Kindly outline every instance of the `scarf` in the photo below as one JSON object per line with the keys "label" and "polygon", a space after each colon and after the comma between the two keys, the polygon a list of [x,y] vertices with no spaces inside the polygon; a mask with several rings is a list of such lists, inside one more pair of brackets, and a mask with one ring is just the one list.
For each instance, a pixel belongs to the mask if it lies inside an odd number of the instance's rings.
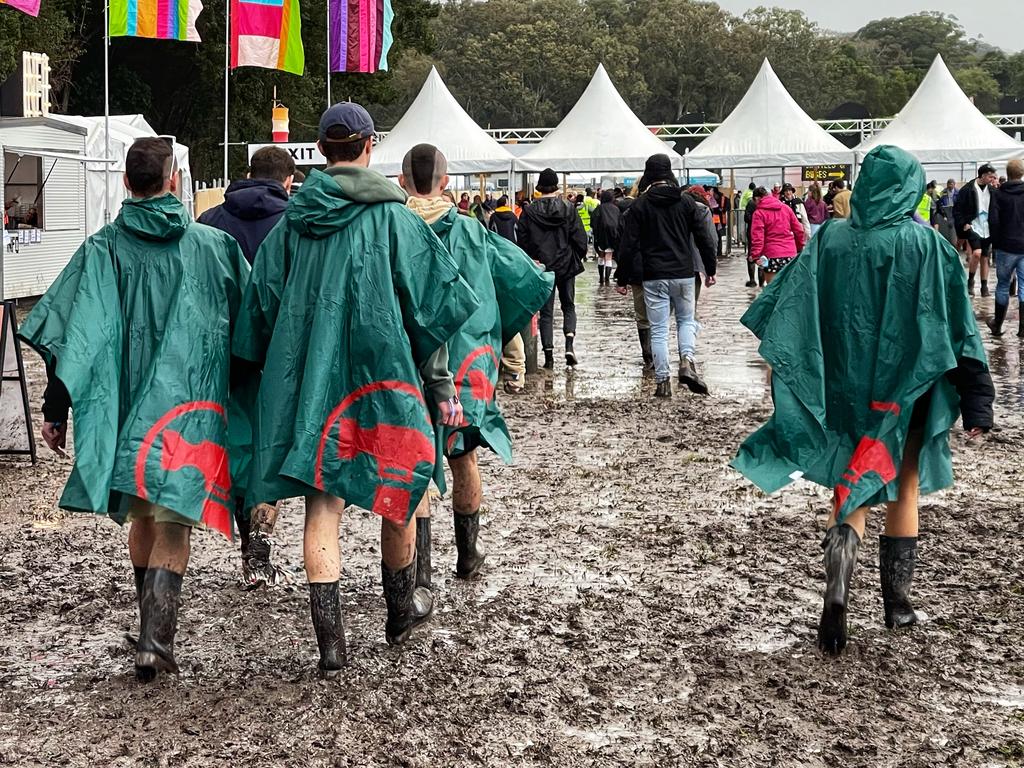
{"label": "scarf", "polygon": [[446,198],[442,197],[422,198],[410,196],[407,202],[407,207],[423,219],[429,225],[434,224],[447,214],[447,213],[454,205]]}

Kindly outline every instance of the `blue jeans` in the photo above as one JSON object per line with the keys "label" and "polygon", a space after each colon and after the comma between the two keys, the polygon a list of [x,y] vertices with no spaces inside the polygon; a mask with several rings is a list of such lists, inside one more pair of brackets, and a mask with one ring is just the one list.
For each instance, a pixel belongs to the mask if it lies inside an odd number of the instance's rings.
{"label": "blue jeans", "polygon": [[655,377],[658,382],[668,380],[671,375],[668,350],[670,313],[674,309],[676,316],[679,356],[694,359],[696,339],[699,326],[695,319],[695,278],[646,281],[643,284],[645,301],[651,328],[651,343],[655,366]]}
{"label": "blue jeans", "polygon": [[1016,271],[1017,279],[1018,301],[1024,304],[1024,254],[1014,254],[999,250],[995,251],[997,275],[997,284],[995,295],[997,304],[1009,305],[1009,292],[1012,276]]}

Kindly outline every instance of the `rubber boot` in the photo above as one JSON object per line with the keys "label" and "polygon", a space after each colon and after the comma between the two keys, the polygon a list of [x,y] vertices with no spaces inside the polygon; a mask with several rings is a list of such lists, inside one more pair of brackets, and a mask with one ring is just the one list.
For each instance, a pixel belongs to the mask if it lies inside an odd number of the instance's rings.
{"label": "rubber boot", "polygon": [[651,330],[649,329],[638,329],[638,333],[641,346],[645,372],[653,371],[654,359],[651,344]]}
{"label": "rubber boot", "polygon": [[884,619],[887,629],[897,629],[909,627],[918,622],[918,617],[909,599],[909,595],[916,563],[917,537],[892,537],[881,535],[879,541],[879,565],[884,608]]}
{"label": "rubber boot", "polygon": [[383,591],[387,607],[387,617],[385,629],[387,643],[392,646],[402,644],[408,640],[415,628],[425,622],[431,615],[433,608],[433,597],[430,590],[416,586],[416,574],[417,568],[415,560],[400,570],[390,570],[382,561],[381,566]]}
{"label": "rubber boot", "polygon": [[855,566],[860,540],[853,528],[846,524],[841,524],[829,529],[823,541],[824,559],[827,581],[824,599],[824,607],[818,630],[818,645],[821,650],[832,655],[838,655],[846,646],[848,637],[846,620],[852,577]]}
{"label": "rubber boot", "polygon": [[1004,332],[1002,327],[1008,310],[1008,304],[1001,304],[996,301],[995,308],[994,318],[988,321],[987,324],[993,336],[998,337],[1002,336]]}
{"label": "rubber boot", "polygon": [[254,587],[265,586],[273,586],[283,583],[290,583],[291,577],[280,568],[272,563],[273,535],[279,512],[279,504],[259,503],[251,510],[249,540],[245,573],[249,585]]}
{"label": "rubber boot", "polygon": [[983,297],[987,297],[990,295],[988,287],[988,281],[983,279],[980,282],[981,288],[980,295]]}
{"label": "rubber boot", "polygon": [[416,517],[416,539],[417,565],[416,586],[432,590],[432,570],[431,555],[432,549],[431,518],[424,518]]}
{"label": "rubber boot", "polygon": [[968,281],[967,286],[968,293],[971,297],[975,295],[975,273],[969,273]]}
{"label": "rubber boot", "polygon": [[320,654],[318,669],[319,676],[324,679],[334,678],[347,663],[347,653],[343,620],[341,611],[338,581],[327,583],[308,583],[312,621]]}
{"label": "rubber boot", "polygon": [[1019,305],[1018,330],[1017,336],[1020,338],[1024,338],[1024,302],[1020,302]]}
{"label": "rubber boot", "polygon": [[139,608],[141,617],[142,599],[145,579],[148,568],[147,567],[133,566],[136,590],[137,604]]}
{"label": "rubber boot", "polygon": [[574,350],[574,336],[565,336],[565,351],[566,365],[571,368],[575,368],[578,364],[578,360]]}
{"label": "rubber boot", "polygon": [[458,578],[466,580],[475,578],[479,573],[487,557],[478,548],[479,522],[479,511],[469,514],[462,514],[455,512],[454,517],[455,536],[457,551],[456,574]]}
{"label": "rubber boot", "polygon": [[692,359],[685,357],[680,357],[678,377],[680,384],[685,386],[692,392],[698,394],[705,395],[709,394],[708,387],[697,372],[695,364]]}
{"label": "rubber boot", "polygon": [[607,269],[604,265],[599,265],[599,273],[600,285],[603,286],[607,285]]}
{"label": "rubber boot", "polygon": [[657,382],[654,397],[657,398],[670,398],[672,395],[671,383],[669,379],[663,381]]}
{"label": "rubber boot", "polygon": [[753,262],[747,261],[747,269],[748,279],[746,283],[746,287],[756,287],[757,283],[755,279],[755,265]]}
{"label": "rubber boot", "polygon": [[554,365],[553,356],[553,349],[544,349],[544,359],[543,368],[546,370],[553,370]]}
{"label": "rubber boot", "polygon": [[179,669],[173,654],[173,644],[177,626],[177,616],[183,576],[166,569],[152,568],[146,571],[143,586],[141,608],[141,629],[135,656],[136,678],[143,682],[150,682],[161,672],[178,673]]}

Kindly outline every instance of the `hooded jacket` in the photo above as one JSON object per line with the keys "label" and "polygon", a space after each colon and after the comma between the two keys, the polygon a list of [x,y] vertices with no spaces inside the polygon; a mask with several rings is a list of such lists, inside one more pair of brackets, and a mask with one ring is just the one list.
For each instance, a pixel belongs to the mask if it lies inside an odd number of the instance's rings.
{"label": "hooded jacket", "polygon": [[205,211],[198,219],[199,223],[208,225],[229,233],[237,240],[247,261],[252,264],[259,246],[280,219],[288,205],[289,197],[283,185],[276,181],[263,179],[247,179],[232,182],[225,194],[225,203]]}
{"label": "hooded jacket", "polygon": [[959,191],[954,202],[953,209],[954,226],[958,238],[966,238],[966,226],[971,224],[979,217],[979,189],[978,180],[974,179],[962,187]]}
{"label": "hooded jacket", "polygon": [[834,509],[841,521],[856,508],[896,500],[906,439],[912,428],[921,431],[922,446],[919,459],[921,492],[926,494],[951,485],[953,478],[948,432],[961,410],[965,428],[991,428],[994,392],[974,314],[966,290],[964,270],[954,249],[935,230],[915,224],[911,218],[925,187],[924,170],[911,155],[893,146],[880,146],[866,156],[852,202],[852,219],[826,222],[799,258],[765,289],[741,320],[761,340],[760,353],[773,369],[774,416],[743,443],[732,465],[767,492],[774,492],[800,476],[834,490]]}
{"label": "hooded jacket", "polygon": [[751,221],[750,244],[750,259],[755,260],[762,255],[772,259],[789,258],[795,257],[803,248],[806,238],[803,226],[794,212],[786,203],[771,195],[767,195],[758,202]]}
{"label": "hooded jacket", "polygon": [[437,479],[437,441],[419,370],[480,306],[448,252],[426,224],[405,206],[405,192],[381,175],[365,168],[347,166],[312,172],[258,253],[234,340],[234,354],[264,366],[254,419],[254,448],[249,504],[325,491],[402,524],[409,519],[432,478]]}
{"label": "hooded jacket", "polygon": [[495,209],[491,217],[488,225],[488,229],[498,234],[507,240],[513,243],[518,243],[518,220],[515,214],[509,206],[503,206]]}
{"label": "hooded jacket", "polygon": [[595,248],[599,251],[617,251],[622,234],[622,226],[623,211],[614,203],[614,199],[610,192],[602,193],[602,202],[594,211],[591,217],[593,236]]}
{"label": "hooded jacket", "polygon": [[240,457],[228,434],[236,420],[229,414],[230,344],[249,270],[237,243],[224,232],[192,222],[179,200],[171,195],[125,201],[116,220],[85,241],[21,326],[20,335],[41,354],[48,368],[65,386],[73,410],[76,462],[59,503],[64,509],[105,514],[123,523],[132,497],[142,498],[231,536],[232,476],[228,460]]}
{"label": "hooded jacket", "polygon": [[1024,254],[1024,181],[1008,181],[993,192],[989,212],[989,225],[993,248],[1013,254]]}
{"label": "hooded jacket", "polygon": [[654,184],[634,204],[625,218],[624,231],[617,256],[618,266],[615,279],[620,287],[644,281],[693,278],[695,273],[691,242],[691,236],[710,277],[716,274],[717,243],[710,234],[697,203],[673,184]]}
{"label": "hooded jacket", "polygon": [[562,282],[584,272],[583,262],[588,250],[588,237],[578,214],[570,204],[558,197],[540,197],[524,210],[519,222],[519,245],[532,259],[544,265],[547,270],[553,272],[558,282]]}

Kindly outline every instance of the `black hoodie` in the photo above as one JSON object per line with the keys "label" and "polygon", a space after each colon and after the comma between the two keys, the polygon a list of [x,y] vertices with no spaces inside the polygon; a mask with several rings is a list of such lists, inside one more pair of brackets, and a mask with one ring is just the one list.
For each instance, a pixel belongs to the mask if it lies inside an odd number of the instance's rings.
{"label": "black hoodie", "polygon": [[660,184],[651,187],[639,197],[624,219],[624,231],[616,257],[619,265],[615,276],[619,287],[652,280],[693,278],[695,274],[693,253],[690,249],[691,235],[710,278],[717,273],[717,245],[704,223],[696,203],[677,186],[670,184]]}
{"label": "black hoodie", "polygon": [[506,206],[497,208],[492,214],[488,226],[490,230],[495,232],[513,243],[518,243],[518,220],[514,212]]}
{"label": "black hoodie", "polygon": [[1017,180],[1008,182],[992,191],[989,214],[989,225],[992,244],[995,249],[1014,254],[1024,254],[1024,181]]}
{"label": "black hoodie", "polygon": [[203,213],[197,222],[222,230],[233,236],[239,243],[246,259],[252,264],[260,245],[284,213],[289,201],[289,196],[280,182],[263,179],[248,179],[233,182],[226,191],[224,203]]}
{"label": "black hoodie", "polygon": [[584,272],[583,262],[588,248],[587,235],[576,209],[558,197],[541,197],[524,209],[519,222],[519,245],[531,258],[545,266],[546,270],[554,273],[559,283]]}

